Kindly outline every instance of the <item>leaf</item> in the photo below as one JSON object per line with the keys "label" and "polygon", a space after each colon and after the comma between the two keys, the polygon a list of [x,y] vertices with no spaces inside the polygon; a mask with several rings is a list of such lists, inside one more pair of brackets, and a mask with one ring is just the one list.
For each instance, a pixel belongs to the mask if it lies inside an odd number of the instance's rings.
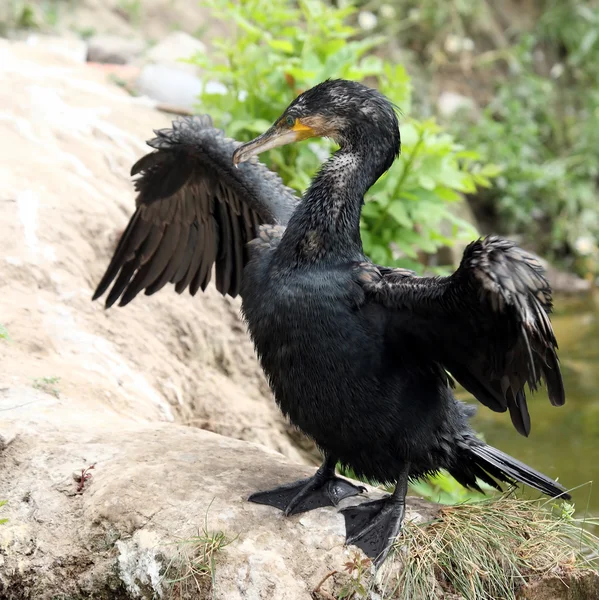
{"label": "leaf", "polygon": [[425,174],[419,174],[418,179],[419,184],[425,189],[430,190],[434,190],[436,186],[436,184],[435,179]]}
{"label": "leaf", "polygon": [[387,209],[388,214],[393,217],[396,222],[404,227],[408,228],[412,226],[412,221],[409,216],[403,203],[399,199],[391,202]]}
{"label": "leaf", "polygon": [[290,41],[286,40],[273,40],[268,40],[268,45],[272,48],[290,54],[294,52],[294,46]]}
{"label": "leaf", "polygon": [[487,163],[477,172],[482,176],[490,178],[494,178],[501,174],[504,170],[503,166],[491,163]]}

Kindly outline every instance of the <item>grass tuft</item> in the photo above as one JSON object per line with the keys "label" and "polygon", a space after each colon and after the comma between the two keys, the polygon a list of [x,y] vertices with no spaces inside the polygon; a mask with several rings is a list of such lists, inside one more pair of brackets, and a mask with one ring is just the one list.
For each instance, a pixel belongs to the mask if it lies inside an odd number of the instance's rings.
{"label": "grass tuft", "polygon": [[175,542],[177,550],[167,567],[162,581],[167,591],[166,597],[173,600],[177,599],[184,600],[189,599],[214,597],[216,562],[216,557],[221,550],[234,541],[221,531],[208,531],[207,518],[204,527],[198,530],[198,534]]}
{"label": "grass tuft", "polygon": [[441,508],[437,519],[427,523],[407,522],[396,544],[394,558],[387,561],[378,585],[383,598],[406,599],[435,598],[443,593],[456,594],[467,600],[516,600],[519,589],[529,581],[551,574],[562,576],[579,569],[599,567],[599,538],[584,528],[585,523],[573,517],[574,507],[567,503],[552,503],[526,500],[505,496],[479,502]]}

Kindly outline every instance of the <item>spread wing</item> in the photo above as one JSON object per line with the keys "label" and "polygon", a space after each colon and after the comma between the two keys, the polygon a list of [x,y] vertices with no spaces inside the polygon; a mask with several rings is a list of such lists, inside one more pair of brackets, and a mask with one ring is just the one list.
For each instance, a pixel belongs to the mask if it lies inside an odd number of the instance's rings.
{"label": "spread wing", "polygon": [[439,362],[465,388],[487,407],[499,412],[509,410],[513,424],[522,435],[529,435],[530,422],[525,393],[525,384],[534,391],[544,379],[551,403],[557,406],[565,403],[564,388],[556,352],[557,344],[549,318],[552,307],[551,290],[538,260],[509,241],[496,237],[489,237],[469,244],[459,267],[450,277],[417,277],[411,272],[365,264],[360,265],[358,279],[371,300],[387,307],[390,316],[392,343],[408,345],[412,353],[418,352]]}
{"label": "spread wing", "polygon": [[243,267],[247,260],[247,243],[255,237],[259,224],[286,225],[298,201],[293,191],[285,186],[277,175],[255,159],[235,167],[232,162],[232,155],[239,142],[225,138],[222,132],[214,128],[209,116],[180,119],[174,122],[172,128],[156,131],[156,137],[147,143],[156,150],[141,158],[132,168],[131,175],[140,175],[134,184],[138,193],[135,212],[121,237],[111,261],[93,297],[95,301],[111,287],[105,305],[110,308],[118,299],[123,307],[144,289],[146,296],[155,293],[168,283],[172,283],[179,294],[188,288],[192,295],[208,285],[215,264],[216,287],[224,295],[236,296],[239,292]]}

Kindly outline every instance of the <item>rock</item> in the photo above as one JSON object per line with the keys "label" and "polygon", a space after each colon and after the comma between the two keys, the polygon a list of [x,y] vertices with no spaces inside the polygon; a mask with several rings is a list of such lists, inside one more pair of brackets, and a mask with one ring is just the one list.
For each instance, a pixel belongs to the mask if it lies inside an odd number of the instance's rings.
{"label": "rock", "polygon": [[49,35],[31,34],[27,36],[25,43],[29,46],[36,49],[41,53],[47,53],[69,61],[67,62],[81,63],[85,62],[86,58],[87,50],[85,42],[79,38],[71,36],[57,36]]}
{"label": "rock", "polygon": [[565,600],[599,600],[599,573],[594,573],[587,571],[579,573],[575,571],[570,573],[567,582],[560,576],[551,577],[544,580],[536,582],[525,587],[522,591],[520,596],[522,600],[555,600],[561,598]]}
{"label": "rock", "polygon": [[195,66],[184,63],[181,59],[189,59],[196,54],[201,54],[206,51],[206,47],[203,42],[192,36],[182,31],[174,31],[149,50],[146,55],[146,60],[150,63],[158,64],[192,72],[195,72]]}
{"label": "rock", "polygon": [[[195,54],[205,52],[206,48],[201,41],[181,31],[177,31],[170,34],[147,52],[144,65],[135,85],[137,92],[166,105],[192,112],[198,101],[198,97],[203,89],[203,83],[197,75],[197,67],[181,60],[190,58]],[[216,85],[217,94],[220,90],[226,91],[222,86]]]}
{"label": "rock", "polygon": [[[170,118],[148,106],[146,99],[132,97],[108,82],[103,71],[22,42],[12,43],[0,40],[0,140],[0,322],[11,333],[11,343],[0,342],[0,389],[17,385],[31,387],[44,378],[60,378],[52,387],[60,396],[77,397],[87,406],[139,421],[172,421],[199,426],[215,432],[263,444],[301,462],[302,456],[288,437],[286,425],[271,397],[239,313],[239,301],[223,298],[211,285],[205,294],[179,296],[170,288],[153,297],[142,296],[127,308],[104,311],[101,302],[91,303],[91,295],[111,256],[116,235],[123,230],[134,208],[134,192],[128,172],[134,161],[150,150],[143,141],[153,136],[153,129],[170,126]],[[0,412],[0,433],[5,430]],[[30,400],[20,397],[14,405]]]}
{"label": "rock", "polygon": [[137,92],[159,102],[192,111],[197,103],[199,94],[203,91],[203,84],[198,77],[186,71],[166,65],[148,64],[143,67],[141,72],[135,83],[135,87]]}
{"label": "rock", "polygon": [[573,273],[562,271],[558,269],[544,260],[541,261],[546,270],[546,274],[552,289],[556,293],[566,295],[578,295],[590,292],[593,287],[593,282],[589,279],[582,278]]}
{"label": "rock", "polygon": [[120,36],[103,34],[105,35],[96,35],[90,38],[87,49],[87,61],[92,62],[112,64],[127,64],[132,62],[141,56],[145,49],[146,45],[143,39],[134,37],[125,38]]}
{"label": "rock", "polygon": [[[8,503],[1,516],[10,520],[0,528],[0,546],[5,565],[0,575],[0,598],[7,598],[7,590],[23,590],[10,598],[49,599],[58,596],[94,594],[96,598],[108,598],[111,586],[123,591],[119,598],[148,598],[168,592],[163,575],[171,560],[175,571],[186,547],[176,542],[198,535],[211,537],[221,530],[230,543],[216,554],[215,597],[229,600],[267,597],[281,599],[310,598],[310,591],[331,568],[341,569],[351,552],[344,545],[344,518],[333,508],[320,509],[287,520],[277,510],[245,501],[250,492],[308,476],[315,469],[291,464],[281,455],[260,446],[196,429],[165,423],[134,423],[116,415],[87,409],[76,396],[59,400],[38,391],[13,388],[0,399],[0,413],[21,428],[20,441],[1,453],[0,488]],[[72,476],[73,462],[78,460],[82,469],[95,462],[93,474],[79,494]],[[29,402],[26,406],[15,406],[19,398]]]}

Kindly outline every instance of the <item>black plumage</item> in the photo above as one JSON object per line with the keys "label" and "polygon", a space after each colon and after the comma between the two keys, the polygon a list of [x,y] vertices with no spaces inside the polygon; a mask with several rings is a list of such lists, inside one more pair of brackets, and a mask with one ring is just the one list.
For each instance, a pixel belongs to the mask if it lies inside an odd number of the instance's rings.
{"label": "black plumage", "polygon": [[[364,477],[397,485],[389,498],[344,509],[348,539],[382,562],[401,527],[408,480],[445,468],[464,486],[478,488],[477,479],[499,488],[499,482],[523,482],[551,496],[569,497],[559,484],[478,439],[467,422],[474,410],[453,398],[452,376],[492,411],[509,411],[515,429],[527,436],[531,428],[524,387],[534,390],[545,381],[552,405],[564,404],[564,392],[550,320],[551,291],[538,260],[512,243],[494,236],[479,240],[467,247],[459,267],[451,277],[419,277],[409,271],[374,265],[363,253],[359,225],[365,191],[390,167],[400,151],[400,133],[394,108],[382,94],[352,81],[327,81],[298,96],[267,132],[243,146],[222,136],[207,117],[180,120],[148,143],[156,150],[135,163],[137,207],[93,299],[110,289],[106,303],[128,304],[142,289],[148,295],[173,282],[176,291],[205,289],[214,266],[217,287],[224,295],[241,293],[243,312],[263,369],[279,406],[292,423],[314,439],[326,458],[313,478],[252,495],[251,501],[277,506],[288,515],[339,502],[364,490],[334,475],[339,461]],[[322,167],[301,201],[253,156],[267,149],[312,136],[331,136],[341,147]]]}

